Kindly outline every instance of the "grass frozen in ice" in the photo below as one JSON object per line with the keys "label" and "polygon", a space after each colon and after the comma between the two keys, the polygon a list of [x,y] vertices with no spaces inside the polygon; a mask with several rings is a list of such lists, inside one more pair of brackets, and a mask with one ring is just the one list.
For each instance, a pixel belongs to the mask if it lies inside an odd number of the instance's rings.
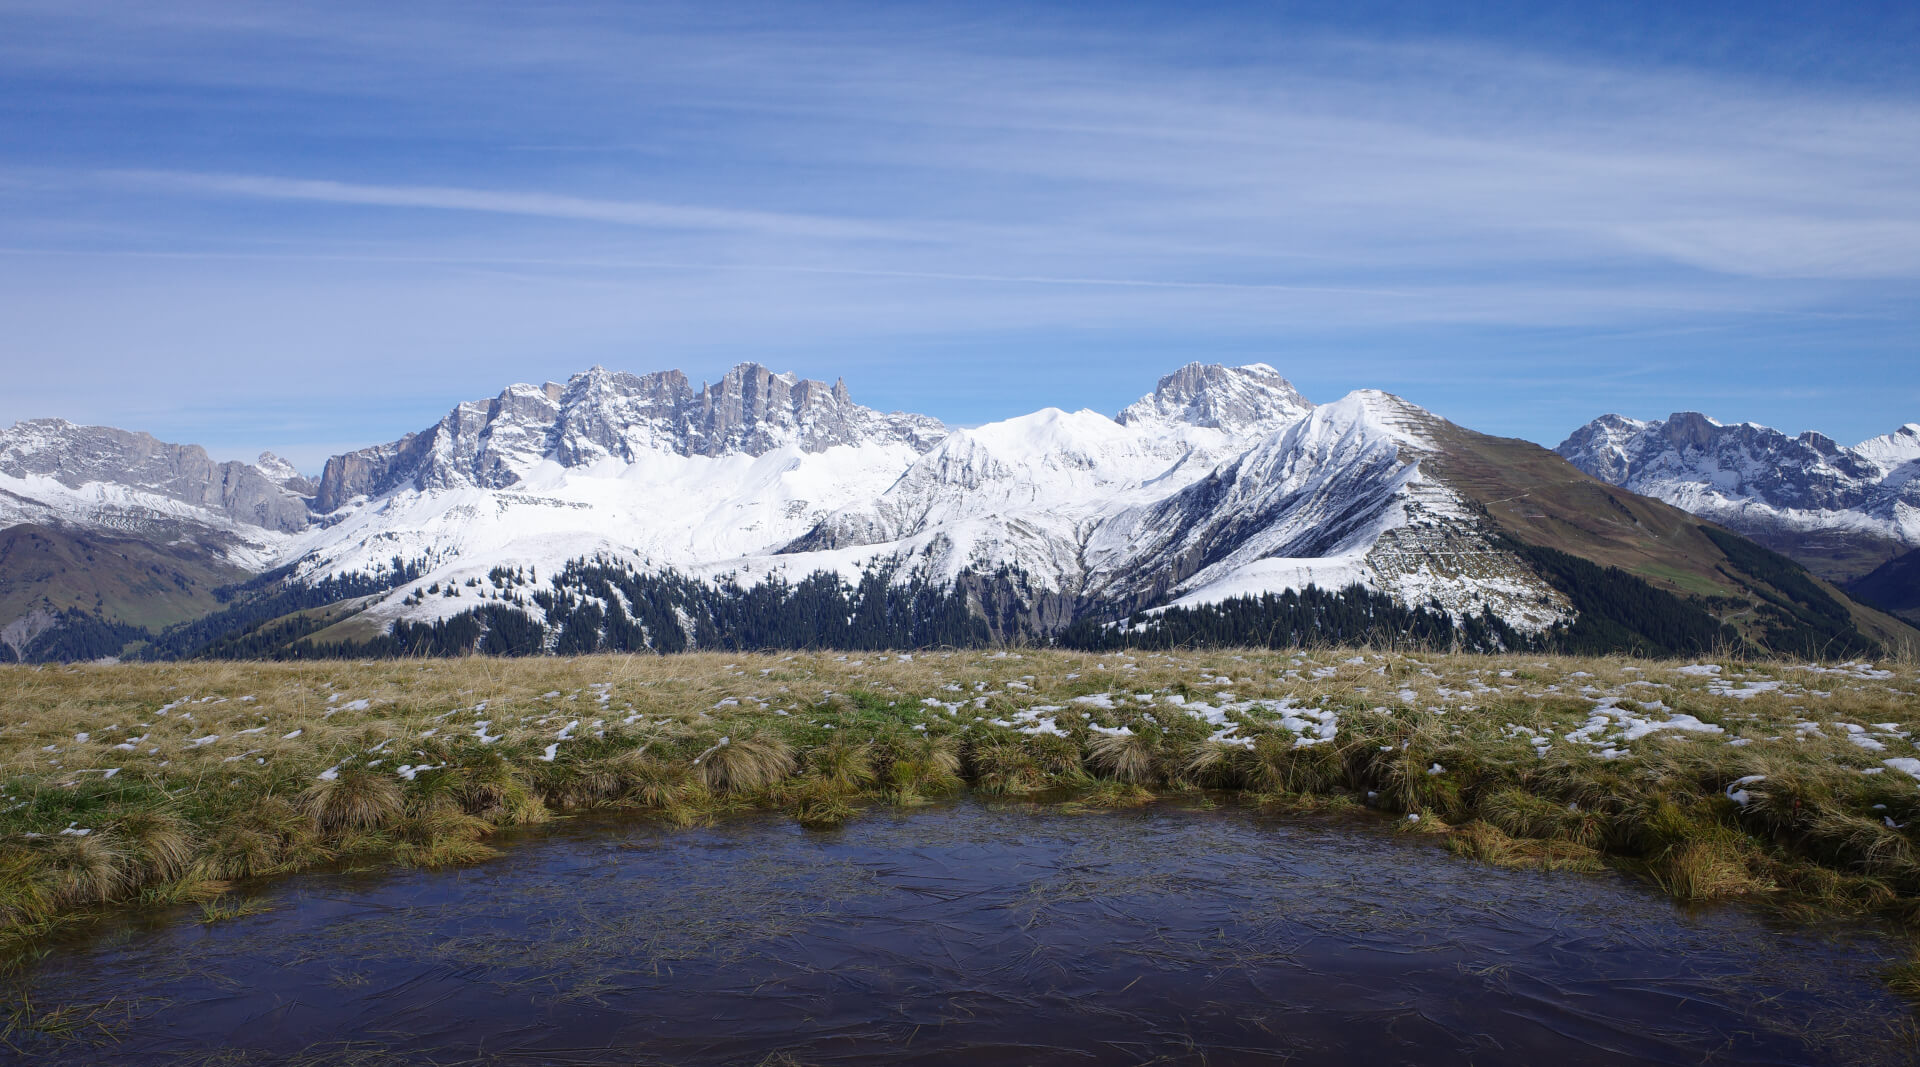
{"label": "grass frozen in ice", "polygon": [[189,663],[0,668],[0,937],[17,944],[106,907],[216,901],[238,881],[324,864],[436,866],[484,861],[493,830],[587,809],[633,809],[684,825],[740,810],[782,810],[809,826],[836,826],[874,805],[907,806],[959,789],[1093,807],[1126,806],[1171,793],[1223,790],[1288,813],[1372,808],[1465,854],[1503,865],[1578,870],[1620,867],[1686,903],[1740,897],[1791,909],[1873,912],[1911,924],[1920,910],[1920,679],[1912,665],[1455,656],[1324,650],[1093,655],[1053,651],[645,656],[308,663]]}

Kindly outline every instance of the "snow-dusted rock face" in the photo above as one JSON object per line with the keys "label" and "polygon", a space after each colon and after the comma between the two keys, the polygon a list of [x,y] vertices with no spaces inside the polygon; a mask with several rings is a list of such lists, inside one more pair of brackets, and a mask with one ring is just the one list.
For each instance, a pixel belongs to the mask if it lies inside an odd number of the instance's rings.
{"label": "snow-dusted rock face", "polygon": [[1068,412],[1053,408],[949,434],[876,498],[841,509],[785,549],[790,555],[876,547],[917,562],[937,578],[948,581],[969,569],[1018,568],[1045,589],[1078,596],[1091,578],[1085,547],[1112,516],[1168,497],[1251,446],[1267,433],[1300,419],[1313,407],[1283,378],[1264,364],[1238,368],[1191,364],[1161,379],[1157,389],[1112,419],[1091,410]]}
{"label": "snow-dusted rock face", "polygon": [[[1051,409],[945,434],[934,420],[858,408],[841,387],[804,382],[747,364],[716,385],[695,391],[678,372],[633,376],[595,369],[563,385],[515,386],[489,402],[462,405],[431,430],[330,461],[318,504],[331,513],[288,553],[299,577],[378,572],[396,558],[426,565],[423,583],[460,584],[505,565],[552,573],[569,560],[594,557],[749,586],[773,577],[794,581],[823,570],[854,579],[875,567],[941,584],[1010,569],[1026,596],[1062,625],[1074,604],[1093,611],[1299,588],[1365,585],[1414,605],[1436,600],[1456,614],[1491,608],[1521,627],[1541,628],[1564,616],[1564,601],[1531,575],[1481,563],[1495,553],[1471,508],[1419,468],[1436,417],[1398,398],[1367,390],[1317,409],[1271,368],[1191,365],[1161,379],[1156,390],[1116,416]],[[466,609],[462,598],[409,598],[398,589],[372,616],[432,618]]]}
{"label": "snow-dusted rock face", "polygon": [[221,527],[250,527],[276,534],[303,530],[309,523],[305,481],[281,460],[271,471],[238,462],[215,463],[200,446],[165,443],[148,434],[96,426],[81,426],[57,418],[22,421],[0,433],[0,526],[23,521],[54,522],[138,532],[144,519],[199,522]]}
{"label": "snow-dusted rock face", "polygon": [[1093,539],[1087,552],[1103,574],[1099,595],[1129,603],[1172,602],[1188,606],[1308,585],[1335,590],[1354,584],[1389,593],[1410,606],[1436,601],[1458,616],[1490,609],[1522,629],[1542,629],[1569,614],[1563,597],[1494,548],[1477,514],[1453,490],[1422,471],[1420,462],[1435,446],[1425,429],[1442,420],[1394,395],[1363,389],[1310,412],[1174,495],[1116,518]]}
{"label": "snow-dusted rock face", "polygon": [[778,569],[790,577],[820,569],[852,570],[888,559],[939,580],[1006,565],[1022,571],[1035,588],[1090,606],[1131,608],[1168,601],[1195,603],[1315,585],[1336,590],[1357,583],[1417,605],[1436,599],[1456,614],[1491,609],[1524,628],[1542,628],[1565,616],[1565,601],[1522,567],[1490,564],[1495,552],[1476,516],[1454,492],[1420,472],[1419,459],[1434,445],[1422,429],[1438,418],[1394,396],[1365,390],[1316,409],[1268,368],[1189,367],[1162,380],[1160,389],[1111,421],[1089,411],[1046,411],[955,433],[919,460],[877,499],[843,508],[786,549],[786,557],[731,565],[750,575]]}
{"label": "snow-dusted rock face", "polygon": [[882,413],[853,403],[844,385],[807,381],[744,363],[715,384],[695,389],[678,370],[639,376],[595,368],[562,384],[512,386],[491,400],[461,405],[427,431],[329,460],[316,504],[327,522],[301,541],[292,556],[302,578],[377,571],[397,557],[461,573],[526,563],[549,571],[572,559],[601,554],[686,572],[734,558],[770,552],[804,534],[836,509],[876,498],[946,433],[939,421],[917,415]]}
{"label": "snow-dusted rock face", "polygon": [[1024,521],[1054,527],[1071,540],[1076,524],[1111,508],[1116,499],[1169,472],[1183,460],[1189,450],[1169,440],[1143,434],[1088,409],[1070,413],[1049,407],[1033,414],[954,432],[913,464],[879,498],[838,511],[792,547],[797,550],[877,544],[960,523],[1004,523]]}
{"label": "snow-dusted rock face", "polygon": [[1230,437],[1241,438],[1264,433],[1304,416],[1314,406],[1273,368],[1261,363],[1238,367],[1191,363],[1160,379],[1155,391],[1117,414],[1115,422],[1140,429],[1187,427],[1218,429]]}
{"label": "snow-dusted rock face", "polygon": [[1881,484],[1891,487],[1903,487],[1920,476],[1920,423],[1908,423],[1892,433],[1868,439],[1854,447],[1853,452],[1873,463],[1886,473]]}
{"label": "snow-dusted rock face", "polygon": [[1577,467],[1599,479],[1662,500],[1755,537],[1794,531],[1856,532],[1916,547],[1920,540],[1920,424],[1908,424],[1893,433],[1847,448],[1814,431],[1792,436],[1753,423],[1722,424],[1697,413],[1677,413],[1662,421],[1640,421],[1616,415],[1604,415],[1576,431],[1555,450]]}
{"label": "snow-dusted rock face", "polygon": [[1169,498],[1134,512],[1102,533],[1093,548],[1109,572],[1166,588],[1200,571],[1224,573],[1265,557],[1328,557],[1366,551],[1395,518],[1395,499],[1416,470],[1391,434],[1371,417],[1363,397],[1351,396],[1314,410],[1310,415],[1256,443],[1252,448]]}
{"label": "snow-dusted rock face", "polygon": [[316,490],[314,482],[299,472],[292,464],[268,450],[261,453],[253,465],[267,479],[303,497],[312,497]]}
{"label": "snow-dusted rock face", "polygon": [[749,363],[735,367],[721,381],[696,390],[681,371],[665,371],[640,376],[596,367],[564,384],[513,385],[493,399],[459,405],[435,426],[399,440],[330,459],[320,480],[315,507],[326,514],[353,500],[401,489],[504,488],[518,484],[544,461],[579,469],[607,459],[630,464],[645,455],[667,453],[688,457],[759,456],[787,446],[813,454],[835,447],[895,442],[923,452],[945,435],[944,425],[931,418],[900,413],[886,414],[852,403],[844,385],[802,380]]}

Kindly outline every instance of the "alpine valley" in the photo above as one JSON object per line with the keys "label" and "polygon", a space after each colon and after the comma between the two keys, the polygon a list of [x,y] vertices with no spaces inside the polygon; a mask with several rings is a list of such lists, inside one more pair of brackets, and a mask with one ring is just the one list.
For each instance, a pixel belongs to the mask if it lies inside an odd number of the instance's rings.
{"label": "alpine valley", "polygon": [[1684,654],[1713,649],[1847,657],[1914,645],[1920,633],[1839,588],[1920,545],[1920,426],[1851,449],[1682,415],[1664,424],[1601,418],[1554,451],[1465,429],[1391,394],[1365,390],[1316,406],[1268,365],[1182,367],[1116,416],[1051,408],[971,429],[857,405],[845,388],[744,364],[704,386],[675,371],[636,375],[596,367],[563,383],[514,385],[394,441],[335,456],[312,478],[268,453],[253,464],[213,462],[203,449],[121,430],[34,419],[0,433],[0,659],[344,656],[791,647],[896,648],[1017,642],[1078,646],[1331,643]]}

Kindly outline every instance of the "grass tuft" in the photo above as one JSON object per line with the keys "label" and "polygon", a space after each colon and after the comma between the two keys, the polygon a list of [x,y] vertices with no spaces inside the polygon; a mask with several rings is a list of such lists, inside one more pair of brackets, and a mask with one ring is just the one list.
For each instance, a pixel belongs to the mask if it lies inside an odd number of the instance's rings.
{"label": "grass tuft", "polygon": [[161,810],[131,812],[121,817],[114,828],[116,835],[126,842],[132,854],[145,870],[146,878],[156,881],[171,881],[184,875],[191,867],[197,846],[194,835],[185,821],[173,813]]}
{"label": "grass tuft", "polygon": [[1737,849],[1723,842],[1711,840],[1696,840],[1680,845],[1653,863],[1651,871],[1655,883],[1676,900],[1687,902],[1705,902],[1758,892],[1765,887],[1750,873],[1744,858]]}
{"label": "grass tuft", "polygon": [[1017,741],[996,738],[973,745],[968,754],[976,789],[990,795],[1023,795],[1039,791],[1047,786],[1047,777],[1036,757]]}
{"label": "grass tuft", "polygon": [[393,778],[366,767],[349,767],[338,770],[336,777],[317,781],[300,794],[298,804],[322,831],[367,830],[378,829],[404,812],[404,796],[399,785]]}
{"label": "grass tuft", "polygon": [[842,738],[836,738],[812,751],[807,758],[809,777],[814,785],[827,794],[847,794],[858,793],[872,784],[876,778],[871,745]]}
{"label": "grass tuft", "polygon": [[1076,798],[1075,803],[1090,808],[1117,808],[1136,807],[1152,802],[1155,798],[1154,794],[1137,783],[1112,779],[1095,780]]}
{"label": "grass tuft", "polygon": [[1499,866],[1511,868],[1536,868],[1548,870],[1593,871],[1603,870],[1605,866],[1599,849],[1570,840],[1515,838],[1494,824],[1476,820],[1456,829],[1446,842],[1453,851]]}
{"label": "grass tuft", "polygon": [[762,793],[794,773],[796,762],[791,744],[771,732],[755,732],[736,738],[723,738],[697,762],[697,775],[706,787],[716,793]]}
{"label": "grass tuft", "polygon": [[139,882],[134,862],[122,843],[110,833],[97,832],[82,836],[60,835],[47,840],[42,877],[53,900],[63,904],[106,903],[132,889]]}
{"label": "grass tuft", "polygon": [[1120,782],[1137,786],[1154,781],[1156,777],[1155,765],[1160,752],[1158,731],[1141,731],[1116,734],[1099,733],[1088,743],[1088,761],[1093,767]]}

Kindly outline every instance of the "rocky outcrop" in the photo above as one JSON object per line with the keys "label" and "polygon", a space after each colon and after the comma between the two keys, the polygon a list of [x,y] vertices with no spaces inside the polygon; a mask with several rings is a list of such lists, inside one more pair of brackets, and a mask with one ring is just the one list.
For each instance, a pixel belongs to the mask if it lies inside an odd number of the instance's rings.
{"label": "rocky outcrop", "polygon": [[12,662],[21,663],[26,661],[29,648],[37,638],[58,625],[59,617],[46,609],[38,607],[0,627],[0,646],[10,650]]}
{"label": "rocky outcrop", "polygon": [[292,464],[270,451],[260,453],[253,466],[263,475],[275,483],[304,497],[311,497],[317,489],[313,481],[300,473]]}
{"label": "rocky outcrop", "polygon": [[1236,437],[1270,431],[1306,415],[1314,406],[1272,367],[1259,363],[1234,368],[1194,362],[1160,379],[1154,392],[1121,411],[1114,420],[1124,425],[1139,426],[1159,423],[1218,429]]}
{"label": "rocky outcrop", "polygon": [[408,434],[392,444],[371,447],[329,458],[318,483],[313,510],[322,514],[332,513],[355,498],[374,495],[395,487],[399,479],[396,470],[402,474],[418,467],[424,450],[415,446],[427,440],[421,434]]}
{"label": "rocky outcrop", "polygon": [[1602,481],[1666,501],[1793,554],[1796,541],[1810,535],[1849,536],[1910,547],[1920,546],[1920,425],[1913,424],[1850,448],[1812,430],[1795,436],[1753,423],[1723,424],[1696,412],[1680,412],[1664,420],[1644,421],[1606,414],[1575,431],[1555,450],[1577,467]]}
{"label": "rocky outcrop", "polygon": [[637,375],[596,367],[561,384],[513,385],[491,400],[461,404],[433,427],[397,441],[330,458],[318,485],[314,507],[325,514],[359,497],[377,495],[397,488],[506,487],[516,484],[537,464],[547,459],[567,468],[585,467],[607,459],[630,463],[649,451],[689,456],[761,455],[789,445],[805,452],[879,441],[901,441],[923,453],[946,434],[938,419],[902,413],[885,414],[853,403],[842,381],[832,385],[773,372],[755,363],[733,367],[719,382],[695,388],[679,370]]}
{"label": "rocky outcrop", "polygon": [[309,510],[296,473],[291,484],[254,466],[236,462],[215,463],[201,446],[165,443],[149,434],[97,426],[81,426],[57,418],[22,421],[0,435],[0,474],[16,479],[44,478],[73,491],[95,484],[119,487],[193,506],[234,522],[280,532],[295,532],[309,525]]}

